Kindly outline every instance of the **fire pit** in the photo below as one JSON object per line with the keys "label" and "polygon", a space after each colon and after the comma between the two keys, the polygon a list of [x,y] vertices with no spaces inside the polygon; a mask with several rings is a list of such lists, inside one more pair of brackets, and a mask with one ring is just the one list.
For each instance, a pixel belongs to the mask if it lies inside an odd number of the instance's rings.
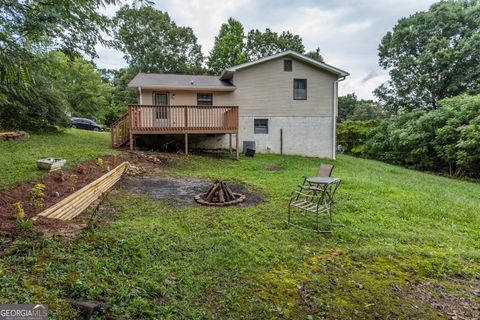
{"label": "fire pit", "polygon": [[207,192],[196,195],[194,198],[196,202],[203,205],[216,206],[225,206],[234,205],[242,202],[246,199],[245,195],[238,193],[234,193],[225,182],[218,180],[217,179]]}

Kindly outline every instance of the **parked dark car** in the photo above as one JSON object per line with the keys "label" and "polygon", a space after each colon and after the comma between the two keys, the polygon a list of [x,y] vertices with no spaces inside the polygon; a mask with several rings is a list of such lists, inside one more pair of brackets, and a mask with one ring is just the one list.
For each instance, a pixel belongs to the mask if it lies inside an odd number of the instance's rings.
{"label": "parked dark car", "polygon": [[85,129],[85,130],[102,131],[104,130],[104,127],[96,123],[92,120],[83,118],[71,118],[71,124],[72,128]]}

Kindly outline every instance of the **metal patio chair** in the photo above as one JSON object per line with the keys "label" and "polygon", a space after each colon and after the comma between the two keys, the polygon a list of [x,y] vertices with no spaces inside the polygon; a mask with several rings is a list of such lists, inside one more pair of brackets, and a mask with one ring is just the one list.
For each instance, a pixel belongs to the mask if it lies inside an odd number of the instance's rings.
{"label": "metal patio chair", "polygon": [[324,230],[320,230],[320,216],[324,215],[328,217],[330,226],[342,226],[340,225],[333,224],[333,220],[332,211],[334,203],[334,196],[342,180],[333,178],[331,182],[317,186],[311,186],[306,189],[302,189],[299,191],[292,191],[289,203],[287,223],[290,225],[303,229],[310,229],[291,222],[292,214],[294,210],[303,212],[305,217],[312,213],[315,216],[316,226],[313,230],[317,232],[324,232],[331,233],[332,229]]}
{"label": "metal patio chair", "polygon": [[[334,165],[326,164],[321,164],[319,168],[315,177],[331,177],[334,167]],[[303,176],[301,177],[304,179],[302,185],[299,185],[300,191],[305,190],[315,193],[315,187],[319,187],[318,186],[317,184],[313,184],[309,181],[307,180],[311,177]]]}
{"label": "metal patio chair", "polygon": [[[321,164],[317,172],[316,178],[317,177],[331,177],[334,167],[334,165],[326,164]],[[310,178],[306,176],[302,176],[302,177],[304,180],[302,185],[310,185],[307,181],[308,178]]]}

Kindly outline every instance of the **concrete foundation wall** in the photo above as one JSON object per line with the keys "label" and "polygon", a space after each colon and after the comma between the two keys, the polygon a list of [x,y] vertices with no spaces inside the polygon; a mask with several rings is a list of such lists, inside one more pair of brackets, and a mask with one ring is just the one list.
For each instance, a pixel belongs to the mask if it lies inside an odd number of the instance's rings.
{"label": "concrete foundation wall", "polygon": [[[332,117],[240,117],[239,140],[239,145],[242,152],[243,141],[255,141],[257,153],[280,153],[281,146],[280,137],[280,129],[283,129],[283,154],[311,156],[331,159],[333,157],[332,152],[333,144],[332,133]],[[224,148],[228,149],[228,135],[200,136],[191,135],[190,142],[191,147],[214,149]],[[254,118],[259,119],[268,119],[269,130],[268,134],[254,134]],[[235,139],[233,135],[233,146],[235,146]]]}

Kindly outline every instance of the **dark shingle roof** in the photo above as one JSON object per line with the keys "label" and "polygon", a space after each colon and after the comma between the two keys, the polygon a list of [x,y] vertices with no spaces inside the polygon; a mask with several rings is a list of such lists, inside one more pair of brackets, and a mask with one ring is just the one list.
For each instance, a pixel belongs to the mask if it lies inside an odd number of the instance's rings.
{"label": "dark shingle roof", "polygon": [[233,90],[236,88],[228,81],[221,80],[218,76],[190,75],[171,74],[153,73],[139,73],[132,79],[128,85],[130,87],[155,88],[184,89],[188,90],[203,89],[229,90]]}

